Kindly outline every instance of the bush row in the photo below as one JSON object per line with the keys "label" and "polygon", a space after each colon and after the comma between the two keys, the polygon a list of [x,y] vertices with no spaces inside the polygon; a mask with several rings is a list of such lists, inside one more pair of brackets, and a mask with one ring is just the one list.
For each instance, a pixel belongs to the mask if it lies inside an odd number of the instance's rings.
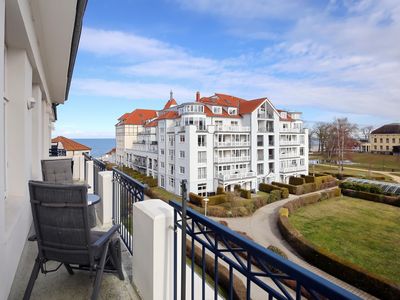
{"label": "bush row", "polygon": [[302,177],[293,177],[293,176],[289,178],[289,184],[282,183],[278,182],[272,182],[272,185],[287,189],[290,194],[300,195],[309,193],[317,191],[323,189],[325,189],[337,186],[338,183],[336,179],[329,175],[317,176],[307,176],[303,175]]}
{"label": "bush row", "polygon": [[345,181],[339,184],[342,189],[348,189],[352,190],[365,192],[370,193],[379,194],[383,194],[383,192],[381,188],[379,186],[371,184],[366,184],[351,182]]}
{"label": "bush row", "polygon": [[280,197],[281,199],[285,199],[289,197],[289,191],[288,189],[284,187],[280,187],[273,185],[265,183],[260,183],[259,186],[259,190],[264,192],[269,193],[275,190],[280,191]]}
{"label": "bush row", "polygon": [[341,191],[344,195],[356,198],[358,198],[370,201],[382,203],[395,206],[400,207],[400,196],[390,196],[379,194],[372,193],[358,190],[347,189],[345,188]]}
{"label": "bush row", "polygon": [[396,284],[386,279],[371,273],[350,262],[347,261],[307,241],[298,230],[297,230],[289,223],[288,215],[301,206],[307,205],[322,200],[322,196],[318,201],[314,194],[299,198],[284,205],[279,214],[278,219],[278,226],[280,231],[283,236],[296,251],[310,263],[335,276],[351,284],[380,298],[387,299],[400,299],[400,289]]}
{"label": "bush row", "polygon": [[290,194],[299,195],[300,195],[313,192],[316,191],[316,184],[314,183],[307,183],[300,185],[294,185],[277,182],[272,182],[272,184],[280,187],[287,188]]}
{"label": "bush row", "polygon": [[158,181],[157,178],[153,178],[152,176],[148,176],[130,168],[126,167],[122,167],[122,171],[131,177],[143,183],[144,184],[148,185],[148,187],[155,187],[158,185]]}

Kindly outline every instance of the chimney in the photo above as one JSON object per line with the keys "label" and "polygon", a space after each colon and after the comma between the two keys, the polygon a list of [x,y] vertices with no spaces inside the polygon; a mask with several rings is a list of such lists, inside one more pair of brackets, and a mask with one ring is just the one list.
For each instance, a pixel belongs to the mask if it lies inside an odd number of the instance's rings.
{"label": "chimney", "polygon": [[173,92],[174,91],[170,90],[170,100],[174,99],[173,98]]}
{"label": "chimney", "polygon": [[200,98],[200,93],[198,90],[196,93],[196,102],[199,102]]}

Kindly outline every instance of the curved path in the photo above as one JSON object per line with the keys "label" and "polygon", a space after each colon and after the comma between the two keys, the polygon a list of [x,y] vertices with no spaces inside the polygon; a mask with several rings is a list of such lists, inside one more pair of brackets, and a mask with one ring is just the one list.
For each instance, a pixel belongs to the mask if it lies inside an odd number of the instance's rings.
{"label": "curved path", "polygon": [[284,204],[289,201],[297,198],[299,196],[290,195],[288,199],[281,200],[267,205],[257,210],[252,216],[239,218],[212,218],[216,221],[222,220],[226,221],[231,229],[239,231],[244,231],[259,244],[265,247],[272,245],[276,246],[283,250],[287,255],[289,260],[338,285],[348,290],[363,299],[378,299],[371,295],[355,287],[350,285],[339,279],[311,265],[302,259],[290,245],[284,239],[281,235],[277,226],[278,212],[279,208]]}

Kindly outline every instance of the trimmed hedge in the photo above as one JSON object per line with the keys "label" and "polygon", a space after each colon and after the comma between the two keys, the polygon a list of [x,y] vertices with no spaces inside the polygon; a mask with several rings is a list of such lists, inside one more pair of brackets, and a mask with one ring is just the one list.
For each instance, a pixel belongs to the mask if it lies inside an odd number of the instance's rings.
{"label": "trimmed hedge", "polygon": [[216,193],[217,195],[222,194],[226,194],[226,193],[223,187],[222,186],[218,186],[217,189]]}
{"label": "trimmed hedge", "polygon": [[240,195],[242,198],[251,199],[251,192],[250,190],[240,189]]}
{"label": "trimmed hedge", "polygon": [[190,202],[194,204],[200,206],[198,207],[202,207],[203,203],[203,197],[200,196],[194,193],[190,192],[189,194],[189,198]]}
{"label": "trimmed hedge", "polygon": [[268,203],[273,203],[273,202],[281,200],[281,191],[279,190],[272,190],[270,193],[268,200]]}
{"label": "trimmed hedge", "polygon": [[340,182],[340,187],[344,189],[348,189],[357,191],[361,191],[370,193],[379,194],[384,194],[384,193],[380,187],[376,185],[370,184],[366,184],[351,182],[346,181],[341,183]]}
{"label": "trimmed hedge", "polygon": [[269,193],[274,190],[278,190],[281,191],[281,199],[285,199],[289,197],[289,191],[288,189],[284,187],[280,187],[270,184],[264,183],[260,183],[259,186],[259,190],[264,192]]}
{"label": "trimmed hedge", "polygon": [[[289,202],[282,206],[278,215],[278,227],[282,235],[289,243],[306,261],[339,278],[371,294],[384,299],[400,299],[400,287],[394,283],[378,275],[370,273],[362,268],[315,245],[305,239],[299,231],[290,224],[287,212],[292,213],[298,208],[320,201],[327,196],[329,197],[333,195],[324,195],[325,192],[305,196]],[[328,192],[334,191],[333,197],[341,190],[338,188]],[[319,195],[319,197],[314,196]]]}
{"label": "trimmed hedge", "polygon": [[377,202],[394,206],[399,207],[400,207],[400,197],[398,196],[390,196],[379,194],[370,193],[370,192],[359,191],[348,189],[343,189],[342,191],[344,195],[356,198],[358,198],[370,201]]}
{"label": "trimmed hedge", "polygon": [[304,178],[300,177],[296,177],[292,176],[290,177],[289,178],[289,184],[292,185],[302,185],[306,183]]}
{"label": "trimmed hedge", "polygon": [[[218,205],[226,202],[227,200],[226,194],[221,194],[217,195],[208,197],[209,200],[208,205],[209,206]],[[202,203],[201,206],[203,203],[202,201]]]}

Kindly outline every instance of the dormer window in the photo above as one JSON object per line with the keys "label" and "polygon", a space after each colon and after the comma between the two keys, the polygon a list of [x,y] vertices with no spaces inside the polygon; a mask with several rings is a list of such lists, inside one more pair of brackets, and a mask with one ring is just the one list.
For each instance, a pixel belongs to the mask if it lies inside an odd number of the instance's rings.
{"label": "dormer window", "polygon": [[228,110],[228,114],[231,115],[237,115],[237,108],[235,108],[229,107]]}
{"label": "dormer window", "polygon": [[222,107],[218,106],[213,106],[212,109],[213,113],[216,114],[222,114]]}

